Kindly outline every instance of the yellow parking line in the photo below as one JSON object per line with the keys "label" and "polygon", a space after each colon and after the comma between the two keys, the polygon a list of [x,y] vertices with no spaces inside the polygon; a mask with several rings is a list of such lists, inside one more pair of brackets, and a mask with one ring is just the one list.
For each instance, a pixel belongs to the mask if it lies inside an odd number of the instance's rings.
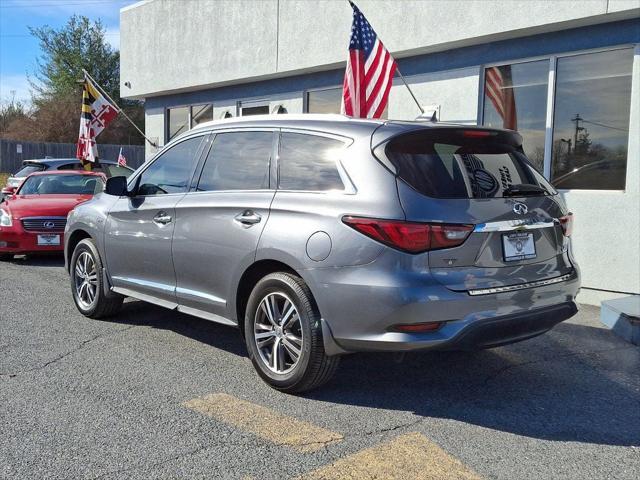
{"label": "yellow parking line", "polygon": [[328,466],[322,467],[299,478],[306,480],[338,480],[381,479],[444,480],[480,480],[479,476],[426,437],[419,433],[408,433],[390,441],[361,451],[346,457]]}
{"label": "yellow parking line", "polygon": [[282,414],[267,408],[235,397],[227,394],[217,393],[187,401],[182,405],[231,425],[235,426],[276,444],[288,446],[302,452],[312,452],[321,449],[325,446],[342,440],[343,436],[334,432]]}

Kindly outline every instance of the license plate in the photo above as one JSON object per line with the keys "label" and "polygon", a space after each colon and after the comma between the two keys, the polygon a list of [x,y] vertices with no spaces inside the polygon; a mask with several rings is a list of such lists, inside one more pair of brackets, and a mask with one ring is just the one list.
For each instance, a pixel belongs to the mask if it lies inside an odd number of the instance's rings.
{"label": "license plate", "polygon": [[515,233],[503,234],[502,238],[503,244],[504,260],[508,262],[535,258],[536,254],[535,245],[533,237],[533,233],[523,232],[519,232]]}
{"label": "license plate", "polygon": [[41,246],[51,246],[60,245],[60,235],[46,234],[42,234],[37,236],[37,244]]}

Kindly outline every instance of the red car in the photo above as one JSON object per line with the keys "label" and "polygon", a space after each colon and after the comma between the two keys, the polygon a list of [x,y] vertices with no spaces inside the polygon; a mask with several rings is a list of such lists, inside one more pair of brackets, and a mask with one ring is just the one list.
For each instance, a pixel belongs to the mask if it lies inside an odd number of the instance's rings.
{"label": "red car", "polygon": [[0,206],[0,260],[9,260],[16,254],[47,252],[62,252],[64,243],[63,236],[68,213],[77,205],[90,199],[97,193],[102,192],[106,179],[104,173],[70,170],[33,173],[25,179],[15,194],[9,197]]}

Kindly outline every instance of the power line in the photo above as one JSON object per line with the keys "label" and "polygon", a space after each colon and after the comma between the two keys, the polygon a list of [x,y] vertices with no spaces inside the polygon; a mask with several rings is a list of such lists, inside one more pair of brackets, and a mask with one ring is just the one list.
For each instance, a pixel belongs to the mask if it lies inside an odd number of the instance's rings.
{"label": "power line", "polygon": [[628,129],[624,129],[596,122],[586,120],[582,119],[582,122],[591,124],[606,128],[612,129],[624,132],[628,132]]}

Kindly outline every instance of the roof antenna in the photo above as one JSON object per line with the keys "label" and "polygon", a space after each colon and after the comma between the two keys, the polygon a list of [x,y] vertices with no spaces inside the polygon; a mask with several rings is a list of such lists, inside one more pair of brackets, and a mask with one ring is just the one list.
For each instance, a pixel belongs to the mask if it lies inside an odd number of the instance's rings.
{"label": "roof antenna", "polygon": [[431,105],[427,105],[423,107],[423,113],[416,117],[415,121],[424,121],[431,122],[435,123],[439,121],[440,117],[440,104],[433,104]]}

